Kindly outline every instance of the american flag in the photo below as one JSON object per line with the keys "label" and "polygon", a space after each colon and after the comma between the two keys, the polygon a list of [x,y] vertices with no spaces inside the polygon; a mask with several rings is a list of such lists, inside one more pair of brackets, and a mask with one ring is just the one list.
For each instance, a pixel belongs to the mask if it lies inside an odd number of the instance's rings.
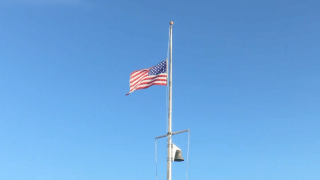
{"label": "american flag", "polygon": [[125,95],[128,95],[134,91],[140,89],[145,89],[153,85],[167,85],[167,66],[166,59],[155,66],[145,69],[133,71],[130,75],[130,92]]}

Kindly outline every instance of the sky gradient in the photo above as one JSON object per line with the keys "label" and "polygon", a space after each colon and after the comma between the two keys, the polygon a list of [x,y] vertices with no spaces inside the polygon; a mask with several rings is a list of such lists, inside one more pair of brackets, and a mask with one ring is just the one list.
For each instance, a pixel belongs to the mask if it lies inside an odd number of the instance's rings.
{"label": "sky gradient", "polygon": [[[207,179],[228,180],[320,180],[320,174],[320,60],[320,1],[277,0],[261,1],[246,0],[208,1],[203,0],[195,1],[149,1],[51,0],[15,0],[0,2],[0,180],[126,180],[155,179],[155,149],[154,138],[166,133],[167,117],[166,86],[155,86],[134,92],[128,96],[130,73],[135,70],[152,67],[167,58],[169,21],[174,20],[173,33],[173,131],[191,128],[189,180]],[[158,142],[158,180],[166,179],[166,140],[161,138]],[[186,162],[173,163],[173,179],[185,179]],[[187,153],[187,134],[173,136],[173,142],[181,148],[185,160]]]}

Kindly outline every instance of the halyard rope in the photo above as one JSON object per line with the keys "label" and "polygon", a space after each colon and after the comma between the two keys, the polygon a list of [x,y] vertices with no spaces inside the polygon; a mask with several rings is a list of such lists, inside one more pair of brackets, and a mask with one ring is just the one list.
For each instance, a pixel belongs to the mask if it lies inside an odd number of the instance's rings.
{"label": "halyard rope", "polygon": [[188,170],[189,160],[189,156],[190,142],[190,129],[188,132],[188,143],[187,158],[186,173],[186,180],[188,180]]}

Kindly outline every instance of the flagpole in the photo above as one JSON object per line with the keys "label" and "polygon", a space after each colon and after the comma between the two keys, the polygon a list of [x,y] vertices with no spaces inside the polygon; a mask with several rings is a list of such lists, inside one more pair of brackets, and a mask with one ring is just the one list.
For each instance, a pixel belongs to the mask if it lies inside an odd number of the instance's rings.
{"label": "flagpole", "polygon": [[171,175],[172,168],[171,164],[172,160],[172,29],[173,21],[170,21],[170,32],[169,36],[170,40],[169,41],[170,45],[169,58],[170,65],[169,78],[169,105],[168,124],[168,136],[167,146],[168,150],[167,155],[167,180],[171,180],[172,178],[172,173]]}

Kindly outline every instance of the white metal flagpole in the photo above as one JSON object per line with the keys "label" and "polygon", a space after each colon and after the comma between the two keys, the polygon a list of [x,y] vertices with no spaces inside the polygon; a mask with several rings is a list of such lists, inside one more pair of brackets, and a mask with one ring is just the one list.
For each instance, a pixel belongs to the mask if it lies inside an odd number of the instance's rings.
{"label": "white metal flagpole", "polygon": [[169,58],[170,62],[169,81],[169,104],[168,123],[168,132],[167,136],[168,136],[167,146],[168,150],[167,155],[167,180],[171,180],[172,178],[171,169],[172,171],[171,161],[172,163],[172,29],[173,21],[170,21],[170,45]]}
{"label": "white metal flagpole", "polygon": [[[189,129],[175,132],[172,132],[172,31],[173,21],[170,21],[169,42],[169,62],[167,62],[168,67],[167,67],[169,78],[169,84],[168,82],[169,90],[169,103],[168,110],[169,108],[168,115],[168,130],[167,134],[159,136],[155,138],[155,142],[157,139],[167,137],[167,180],[172,180],[172,162],[175,161],[184,161],[183,157],[182,156],[181,151],[177,146],[172,143],[172,136],[178,134],[186,132],[190,132],[190,130]],[[175,153],[178,153],[176,160],[175,157]],[[157,176],[157,165],[156,166],[156,178]],[[177,148],[178,149],[180,150],[178,152]],[[157,164],[157,160],[156,159],[156,164]],[[189,148],[188,151],[189,153]]]}

